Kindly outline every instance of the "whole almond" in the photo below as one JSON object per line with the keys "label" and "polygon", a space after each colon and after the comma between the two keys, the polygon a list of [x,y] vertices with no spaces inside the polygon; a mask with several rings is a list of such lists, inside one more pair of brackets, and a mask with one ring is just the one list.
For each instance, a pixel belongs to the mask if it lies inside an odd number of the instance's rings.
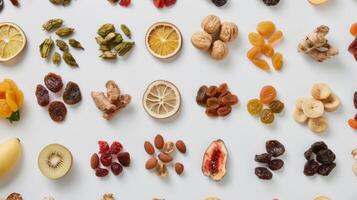
{"label": "whole almond", "polygon": [[158,157],[162,162],[167,163],[172,161],[173,159],[171,155],[161,152],[158,156]]}
{"label": "whole almond", "polygon": [[154,157],[150,157],[152,158],[148,159],[145,165],[145,168],[148,170],[154,169],[157,165],[158,164],[158,160]]}
{"label": "whole almond", "polygon": [[176,143],[176,147],[178,150],[179,151],[184,154],[186,153],[186,147],[185,143],[181,140],[178,140]]}
{"label": "whole almond", "polygon": [[164,145],[164,141],[163,137],[159,134],[155,136],[154,143],[155,147],[160,150],[162,149]]}
{"label": "whole almond", "polygon": [[92,169],[97,169],[99,166],[99,157],[95,152],[91,157],[90,164]]}
{"label": "whole almond", "polygon": [[148,141],[145,141],[144,146],[145,151],[150,155],[153,155],[155,152],[154,146]]}
{"label": "whole almond", "polygon": [[181,175],[183,173],[184,169],[184,165],[181,163],[177,162],[175,165],[175,170],[178,175]]}

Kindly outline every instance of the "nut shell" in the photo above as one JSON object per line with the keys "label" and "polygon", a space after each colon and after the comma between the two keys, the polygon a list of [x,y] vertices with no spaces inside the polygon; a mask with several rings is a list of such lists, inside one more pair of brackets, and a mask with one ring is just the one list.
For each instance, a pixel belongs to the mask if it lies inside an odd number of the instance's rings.
{"label": "nut shell", "polygon": [[201,31],[193,34],[191,38],[191,42],[195,48],[205,51],[208,51],[210,48],[212,44],[213,39],[211,35],[203,31]]}
{"label": "nut shell", "polygon": [[219,38],[224,42],[231,42],[235,40],[238,36],[239,30],[236,24],[232,22],[223,22],[221,26],[221,28]]}
{"label": "nut shell", "polygon": [[216,60],[222,60],[227,57],[227,56],[229,53],[228,45],[224,42],[220,40],[218,40],[213,43],[211,54],[211,57]]}
{"label": "nut shell", "polygon": [[210,34],[218,33],[220,30],[221,26],[221,22],[220,18],[214,15],[208,15],[208,16],[204,18],[201,24],[202,29],[206,32]]}

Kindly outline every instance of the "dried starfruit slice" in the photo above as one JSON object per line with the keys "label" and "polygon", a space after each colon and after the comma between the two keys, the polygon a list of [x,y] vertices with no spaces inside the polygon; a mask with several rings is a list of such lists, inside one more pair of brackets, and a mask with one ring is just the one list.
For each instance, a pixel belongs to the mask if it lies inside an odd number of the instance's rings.
{"label": "dried starfruit slice", "polygon": [[203,174],[208,177],[215,181],[219,181],[223,179],[226,174],[227,169],[226,168],[226,163],[228,158],[228,154],[227,149],[223,140],[219,139],[212,142],[206,151],[203,158],[202,169]]}

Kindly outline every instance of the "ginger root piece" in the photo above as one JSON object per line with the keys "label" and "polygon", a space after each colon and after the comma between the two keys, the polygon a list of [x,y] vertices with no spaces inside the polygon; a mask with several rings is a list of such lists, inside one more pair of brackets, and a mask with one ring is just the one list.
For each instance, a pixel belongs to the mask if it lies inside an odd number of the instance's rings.
{"label": "ginger root piece", "polygon": [[106,83],[107,93],[108,98],[110,101],[114,101],[118,99],[120,95],[120,90],[118,86],[113,80],[110,80]]}
{"label": "ginger root piece", "polygon": [[328,43],[328,39],[326,37],[329,31],[329,27],[325,25],[321,25],[314,30],[314,32],[310,33],[303,41],[299,43],[298,48],[298,52],[303,53],[310,55],[313,59],[319,62],[322,62],[336,55],[338,55],[338,49],[332,46]]}

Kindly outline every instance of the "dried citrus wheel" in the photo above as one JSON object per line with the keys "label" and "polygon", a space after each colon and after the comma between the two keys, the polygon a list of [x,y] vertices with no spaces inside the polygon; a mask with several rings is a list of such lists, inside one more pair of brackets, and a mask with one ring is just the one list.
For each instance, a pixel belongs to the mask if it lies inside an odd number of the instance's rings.
{"label": "dried citrus wheel", "polygon": [[328,0],[308,0],[311,4],[316,5],[318,5],[326,3]]}
{"label": "dried citrus wheel", "polygon": [[144,94],[143,99],[143,103],[145,111],[151,116],[158,119],[162,119],[170,117],[176,114],[180,108],[181,102],[181,97],[179,92],[176,86],[170,82],[162,80],[157,80],[150,84]]}
{"label": "dried citrus wheel", "polygon": [[176,55],[180,50],[182,46],[182,37],[180,32],[176,26],[170,23],[164,22],[159,22],[151,26],[147,32],[146,37],[146,46],[149,52],[154,56],[161,59],[167,59],[172,57]]}
{"label": "dried citrus wheel", "polygon": [[11,23],[0,23],[0,61],[4,61],[2,62],[8,61],[12,59],[18,55],[24,48],[26,44],[26,38],[24,33],[21,29],[20,27],[15,24]]}

